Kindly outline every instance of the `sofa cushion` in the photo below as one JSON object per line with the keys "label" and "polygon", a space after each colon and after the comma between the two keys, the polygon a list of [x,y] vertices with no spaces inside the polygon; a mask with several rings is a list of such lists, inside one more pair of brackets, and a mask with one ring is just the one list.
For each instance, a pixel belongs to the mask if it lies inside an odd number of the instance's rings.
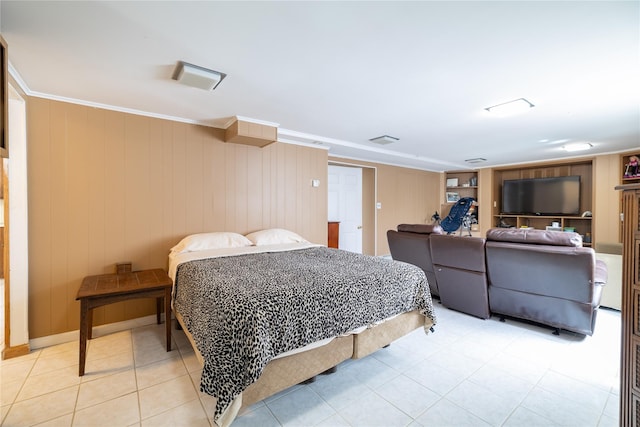
{"label": "sofa cushion", "polygon": [[443,234],[443,230],[439,225],[429,224],[401,224],[397,226],[397,231],[402,232],[407,232],[421,234]]}
{"label": "sofa cushion", "polygon": [[495,241],[517,243],[523,243],[556,246],[563,246],[582,247],[582,239],[581,235],[575,232],[551,231],[531,229],[503,228],[493,228],[488,231],[486,237],[487,241]]}

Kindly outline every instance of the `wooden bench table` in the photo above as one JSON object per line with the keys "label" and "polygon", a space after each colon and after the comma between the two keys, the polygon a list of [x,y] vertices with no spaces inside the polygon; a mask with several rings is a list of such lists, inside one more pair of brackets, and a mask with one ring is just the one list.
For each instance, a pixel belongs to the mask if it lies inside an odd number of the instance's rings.
{"label": "wooden bench table", "polygon": [[162,300],[164,302],[167,352],[171,351],[171,299],[172,281],[163,269],[154,269],[115,274],[105,274],[85,277],[78,291],[76,299],[81,301],[80,324],[79,375],[83,377],[85,370],[87,339],[92,339],[92,331],[93,309],[100,306],[136,298],[156,298],[157,318],[157,324],[161,323]]}

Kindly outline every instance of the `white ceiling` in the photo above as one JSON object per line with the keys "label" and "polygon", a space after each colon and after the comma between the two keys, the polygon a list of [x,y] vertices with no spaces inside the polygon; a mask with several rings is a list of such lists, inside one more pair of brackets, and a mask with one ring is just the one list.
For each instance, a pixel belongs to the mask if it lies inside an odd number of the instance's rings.
{"label": "white ceiling", "polygon": [[[588,155],[640,148],[640,1],[394,2],[214,2],[14,1],[0,0],[0,29],[8,44],[11,71],[29,94],[220,127],[235,116],[279,124],[279,140],[316,143],[329,147],[329,154],[438,171],[471,167],[464,160],[479,157],[488,159],[481,167],[577,156],[560,150],[564,142],[587,141],[594,145]],[[183,85],[171,79],[178,60],[227,73],[226,77],[212,93]],[[536,106],[520,116],[493,118],[483,108],[524,96]],[[399,138],[399,142],[381,147],[368,139],[386,134]]]}

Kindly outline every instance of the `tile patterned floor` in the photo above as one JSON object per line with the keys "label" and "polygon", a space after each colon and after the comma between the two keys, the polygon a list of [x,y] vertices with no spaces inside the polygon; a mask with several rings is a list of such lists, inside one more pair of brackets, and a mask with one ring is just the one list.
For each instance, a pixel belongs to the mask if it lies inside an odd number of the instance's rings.
{"label": "tile patterned floor", "polygon": [[[296,386],[250,407],[237,418],[232,426],[546,426],[563,425],[586,426],[618,426],[620,312],[600,309],[595,336],[583,338],[567,333],[555,336],[547,329],[515,321],[500,322],[496,317],[485,321],[446,309],[436,303],[438,323],[435,333],[427,336],[419,330],[364,359],[342,363],[336,374],[321,376],[313,384]],[[28,355],[0,363],[1,403],[2,426],[210,426],[213,399],[198,392],[200,366],[183,332],[175,331],[173,352],[166,353],[163,340],[164,326],[152,325],[99,337],[90,341],[85,377],[78,377],[78,343],[74,342],[34,351]]]}

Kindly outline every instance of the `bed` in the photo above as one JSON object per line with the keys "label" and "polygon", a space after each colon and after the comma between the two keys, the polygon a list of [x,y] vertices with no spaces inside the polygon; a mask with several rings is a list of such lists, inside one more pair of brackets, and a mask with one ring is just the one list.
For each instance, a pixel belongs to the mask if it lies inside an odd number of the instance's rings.
{"label": "bed", "polygon": [[172,305],[176,318],[185,331],[202,365],[201,391],[217,398],[214,421],[219,426],[228,426],[241,408],[330,369],[346,359],[363,357],[421,326],[427,332],[436,324],[429,287],[423,270],[409,264],[333,249],[310,243],[298,235],[287,230],[269,229],[244,236],[227,232],[205,233],[188,236],[172,249],[169,258],[169,274],[174,280]]}

